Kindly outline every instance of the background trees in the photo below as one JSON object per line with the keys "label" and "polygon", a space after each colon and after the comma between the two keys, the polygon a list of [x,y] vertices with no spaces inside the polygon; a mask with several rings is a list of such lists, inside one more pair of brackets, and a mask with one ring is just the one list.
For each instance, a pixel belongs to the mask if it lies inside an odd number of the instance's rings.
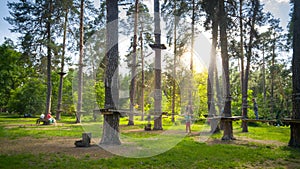
{"label": "background trees", "polygon": [[0,107],[2,111],[7,111],[21,113],[28,113],[33,114],[37,112],[40,114],[44,107],[40,104],[45,103],[41,100],[41,96],[44,96],[43,92],[43,83],[38,80],[38,76],[33,68],[32,68],[30,60],[23,58],[22,53],[16,51],[15,47],[11,40],[7,39],[0,47],[0,54],[1,59],[0,66],[0,78],[1,83],[0,96],[1,98]]}
{"label": "background trees", "polygon": [[[54,97],[52,92],[54,85],[59,83],[52,82],[52,75],[54,71],[61,74],[61,78],[62,80],[64,69],[64,65],[70,61],[70,57],[66,56],[65,57],[66,51],[71,52],[75,50],[79,41],[75,40],[79,35],[79,30],[76,29],[79,24],[79,5],[78,1],[71,1],[67,0],[61,1],[24,1],[8,3],[8,6],[11,11],[11,17],[5,18],[13,27],[12,31],[17,32],[21,34],[20,40],[20,44],[22,54],[22,58],[27,59],[36,71],[42,75],[47,75],[47,83],[46,110],[46,114],[51,111],[56,112],[56,108],[51,108],[51,100],[55,100],[57,97]],[[98,17],[97,12],[93,7],[89,1],[85,1],[87,8],[86,13],[90,14],[93,13],[94,17],[90,17],[84,20],[84,21],[88,27],[93,29],[89,29],[85,33],[93,32],[94,27],[91,26],[91,21]],[[59,108],[64,104],[60,102],[63,100],[62,85],[63,83],[61,79],[59,97],[58,96],[59,103],[56,104],[58,108],[58,112],[63,111]],[[61,63],[61,69],[58,68],[58,63]],[[64,34],[63,39],[59,35]],[[99,21],[95,21],[95,23],[99,23]],[[58,113],[58,120],[60,114]],[[68,36],[69,42],[67,39]]]}
{"label": "background trees", "polygon": [[[162,56],[165,63],[162,78],[158,77],[157,88],[162,92],[152,95],[155,67],[152,61],[141,60],[146,53],[148,44],[154,43],[153,38],[157,38],[155,43],[160,43],[158,24],[153,34],[155,26],[148,8],[150,4],[145,1],[141,1],[135,6],[131,6],[127,9],[117,9],[129,16],[124,20],[120,21],[119,30],[126,36],[133,35],[132,41],[125,47],[129,50],[115,55],[125,56],[128,67],[135,67],[137,73],[142,69],[143,77],[133,73],[137,80],[134,89],[136,94],[131,100],[131,104],[138,103],[140,109],[155,112],[167,111],[172,114],[172,120],[174,121],[174,115],[182,113],[188,99],[180,93],[187,89],[179,88],[181,82],[188,74],[188,69],[180,63],[187,54],[189,48],[193,49],[193,32],[198,34],[198,30],[211,30],[212,43],[211,54],[211,63],[208,68],[208,73],[199,72],[195,73],[194,64],[188,64],[191,74],[191,82],[198,91],[189,91],[193,97],[190,101],[200,97],[200,101],[193,102],[197,119],[205,114],[216,114],[224,109],[225,116],[240,115],[250,118],[252,117],[252,106],[247,102],[253,97],[257,97],[261,118],[272,118],[289,116],[292,109],[292,78],[290,65],[289,46],[285,44],[285,35],[278,19],[263,10],[261,2],[256,0],[222,1],[166,1],[161,6],[156,3],[155,10],[162,8],[162,15],[165,22],[166,37],[162,39],[167,41],[173,55]],[[107,15],[105,2],[101,1],[100,9],[95,9],[90,1],[86,0],[84,12],[80,12],[81,1],[62,0],[62,1],[50,0],[46,1],[23,1],[7,3],[12,15],[6,19],[13,27],[12,31],[20,33],[18,44],[19,50],[9,41],[1,46],[1,93],[1,110],[23,111],[17,107],[23,107],[25,113],[32,111],[36,113],[54,111],[57,104],[57,110],[74,111],[87,111],[91,113],[92,109],[97,107],[104,107],[105,81],[104,72],[107,71],[108,60],[104,59],[107,51],[105,50],[106,34],[104,27]],[[35,95],[31,99],[38,99],[46,97],[38,101],[46,106],[41,106],[32,102],[16,100],[30,91]],[[215,56],[222,55],[224,73],[222,78],[217,75]],[[83,77],[90,78],[82,83],[79,78],[73,75],[77,73],[83,69]],[[163,102],[162,106],[156,101],[156,109],[153,103],[153,97],[162,96]],[[82,63],[72,65],[72,70],[68,62],[77,62],[79,51],[82,58]],[[80,101],[75,105],[71,99],[73,97],[77,99],[83,98],[84,105],[80,108]],[[47,95],[32,91],[31,85],[40,90],[47,90]],[[72,82],[76,90],[83,83],[82,98],[79,91],[72,91]],[[96,102],[91,103],[88,96],[94,92],[96,96]],[[129,76],[122,74],[120,82],[125,83]],[[138,8],[139,14],[137,18],[129,17]],[[234,137],[228,132],[223,139],[230,139]],[[221,98],[226,101],[224,106],[219,105]],[[68,73],[62,82],[63,72]],[[127,99],[124,103],[120,100],[120,105],[128,104]],[[80,27],[80,15],[84,13],[82,20]],[[132,54],[138,57],[136,61],[132,58]],[[224,88],[225,93],[216,92]],[[25,110],[27,103],[32,106]],[[189,62],[193,63],[193,53]],[[203,82],[204,77],[208,78],[207,82]],[[85,43],[85,51],[79,49],[84,46]],[[71,77],[75,80],[78,84],[73,83]],[[207,85],[207,91],[202,88]],[[247,131],[246,125],[242,130]],[[146,99],[144,104],[144,94]]]}

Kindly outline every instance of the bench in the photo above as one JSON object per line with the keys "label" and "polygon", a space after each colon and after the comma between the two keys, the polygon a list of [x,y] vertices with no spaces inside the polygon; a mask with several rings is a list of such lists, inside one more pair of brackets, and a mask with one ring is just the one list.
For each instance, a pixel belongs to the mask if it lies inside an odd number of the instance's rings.
{"label": "bench", "polygon": [[41,124],[39,123],[43,122],[43,124],[50,124],[48,119],[43,118],[39,118],[36,120],[36,124]]}

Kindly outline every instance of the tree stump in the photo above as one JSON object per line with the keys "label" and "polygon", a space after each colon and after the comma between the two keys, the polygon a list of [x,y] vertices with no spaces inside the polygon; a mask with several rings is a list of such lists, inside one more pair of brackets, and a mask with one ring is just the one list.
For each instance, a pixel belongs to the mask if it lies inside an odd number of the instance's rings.
{"label": "tree stump", "polygon": [[83,141],[82,139],[84,145],[89,146],[90,146],[91,140],[91,133],[82,133],[82,137]]}
{"label": "tree stump", "polygon": [[151,123],[148,123],[144,128],[145,131],[150,131],[151,129]]}
{"label": "tree stump", "polygon": [[91,133],[82,133],[82,140],[76,141],[74,142],[76,143],[74,143],[76,147],[89,147],[91,142],[91,136],[92,138]]}

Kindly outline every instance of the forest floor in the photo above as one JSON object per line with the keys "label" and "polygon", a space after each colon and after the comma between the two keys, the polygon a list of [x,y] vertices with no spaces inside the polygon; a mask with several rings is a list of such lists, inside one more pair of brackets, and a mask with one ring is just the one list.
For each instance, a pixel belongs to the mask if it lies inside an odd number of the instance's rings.
{"label": "forest floor", "polygon": [[[230,141],[221,141],[221,133],[214,135],[206,140],[204,144],[198,144],[201,134],[195,130],[190,134],[186,135],[179,145],[172,150],[162,154],[162,161],[152,161],[156,157],[137,159],[122,157],[113,154],[100,147],[97,142],[92,142],[90,147],[85,147],[81,148],[75,147],[74,142],[82,138],[76,137],[82,133],[80,125],[61,122],[55,125],[45,126],[41,125],[39,126],[27,121],[23,123],[15,122],[4,122],[0,120],[0,145],[1,143],[0,156],[2,160],[29,154],[35,158],[41,155],[51,156],[58,155],[81,160],[84,159],[89,163],[87,168],[96,168],[93,163],[93,160],[106,159],[109,161],[100,161],[104,168],[184,168],[187,164],[194,168],[287,168],[300,168],[300,151],[296,149],[291,149],[287,147],[288,133],[289,128],[271,128],[267,126],[250,128],[256,132],[241,133],[235,129],[235,134],[236,140]],[[137,128],[126,128],[126,126],[122,126],[122,132],[130,134],[140,135],[144,136],[145,131],[141,127]],[[0,168],[24,168],[17,165],[8,166],[4,164],[0,164]],[[191,156],[186,165],[182,160],[186,156],[190,156],[189,152],[193,154],[197,157]],[[163,131],[147,131],[148,135],[161,133]],[[275,132],[266,135],[269,130]],[[231,159],[233,161],[225,162],[226,159]],[[30,162],[25,167],[32,166]],[[176,161],[172,161],[172,159],[181,159]],[[74,168],[79,165],[75,163]],[[55,168],[65,168],[60,166]],[[140,163],[136,161],[145,161]],[[62,166],[70,164],[62,164]]]}

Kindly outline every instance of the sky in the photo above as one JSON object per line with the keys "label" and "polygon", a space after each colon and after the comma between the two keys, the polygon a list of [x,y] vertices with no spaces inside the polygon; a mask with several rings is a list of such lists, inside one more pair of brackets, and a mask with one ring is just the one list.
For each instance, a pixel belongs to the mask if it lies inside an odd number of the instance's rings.
{"label": "sky", "polygon": [[[265,9],[266,11],[270,11],[276,18],[280,18],[281,22],[281,25],[285,30],[290,18],[289,16],[290,10],[289,0],[262,0],[262,4],[263,2],[265,5]],[[9,28],[11,28],[7,21],[4,20],[4,16],[5,17],[9,16],[8,8],[6,4],[7,4],[7,1],[17,1],[15,0],[0,0],[0,43],[1,45],[4,41],[4,37],[7,37],[12,39],[15,41],[17,38],[17,34],[13,33],[10,32]],[[95,6],[96,5],[99,3],[95,2]],[[149,2],[154,0],[146,0],[149,1]]]}

